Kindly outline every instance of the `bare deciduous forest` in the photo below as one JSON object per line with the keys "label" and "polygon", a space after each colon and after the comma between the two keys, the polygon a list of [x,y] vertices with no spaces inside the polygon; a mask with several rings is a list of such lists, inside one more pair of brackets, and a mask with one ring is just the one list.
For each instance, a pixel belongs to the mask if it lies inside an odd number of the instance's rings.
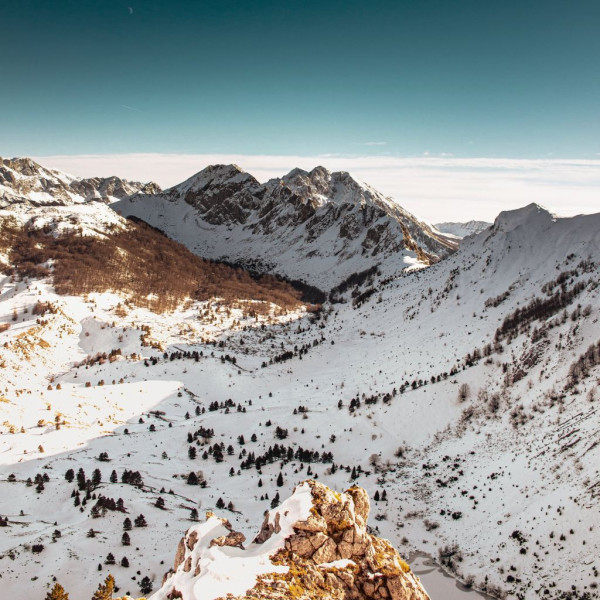
{"label": "bare deciduous forest", "polygon": [[269,310],[268,302],[274,304],[284,311],[298,308],[301,304],[299,292],[286,282],[268,275],[255,280],[246,271],[200,258],[154,229],[142,223],[129,223],[125,230],[114,230],[102,236],[85,236],[75,232],[57,237],[43,230],[21,227],[13,221],[6,220],[1,223],[0,251],[8,257],[9,265],[4,267],[4,272],[20,277],[40,277],[52,275],[57,292],[64,295],[84,295],[89,293],[112,291],[125,294],[133,303],[158,313],[174,310],[188,299],[204,301],[216,297],[225,305],[244,308],[245,312],[265,313]]}

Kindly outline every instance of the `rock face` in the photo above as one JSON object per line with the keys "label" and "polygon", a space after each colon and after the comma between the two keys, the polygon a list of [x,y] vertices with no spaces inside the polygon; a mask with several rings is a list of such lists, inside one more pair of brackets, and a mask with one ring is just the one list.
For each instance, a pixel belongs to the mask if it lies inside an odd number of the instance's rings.
{"label": "rock face", "polygon": [[331,172],[320,166],[308,172],[297,168],[283,177],[262,184],[235,165],[215,165],[206,168],[186,181],[159,194],[138,194],[115,204],[115,209],[124,215],[141,218],[204,257],[240,263],[264,272],[276,272],[328,290],[350,275],[382,262],[388,262],[394,271],[417,264],[428,265],[453,252],[459,246],[455,237],[445,235],[421,221],[369,186],[355,180],[346,172]]}
{"label": "rock face", "polygon": [[243,549],[244,536],[233,531],[229,522],[208,513],[206,523],[190,529],[179,545],[173,570],[166,575],[162,588],[152,596],[152,600],[191,600],[225,598],[229,600],[303,599],[428,600],[428,596],[417,578],[388,541],[371,535],[366,529],[370,505],[366,490],[355,486],[340,495],[320,483],[310,480],[298,486],[291,497],[272,513],[267,513],[259,534],[247,548]]}

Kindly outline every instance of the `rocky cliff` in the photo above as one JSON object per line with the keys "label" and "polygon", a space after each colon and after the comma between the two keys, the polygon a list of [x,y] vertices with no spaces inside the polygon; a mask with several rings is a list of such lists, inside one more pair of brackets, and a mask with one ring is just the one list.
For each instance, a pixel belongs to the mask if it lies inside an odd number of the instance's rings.
{"label": "rocky cliff", "polygon": [[206,522],[190,528],[177,549],[174,567],[165,577],[162,588],[152,596],[152,600],[204,600],[225,598],[229,600],[300,599],[428,600],[428,596],[417,578],[390,543],[369,533],[367,527],[370,504],[366,490],[355,486],[340,495],[317,481],[309,480],[299,485],[291,496],[276,509],[267,513],[258,535],[245,547],[245,535],[234,531],[228,521],[208,512]]}

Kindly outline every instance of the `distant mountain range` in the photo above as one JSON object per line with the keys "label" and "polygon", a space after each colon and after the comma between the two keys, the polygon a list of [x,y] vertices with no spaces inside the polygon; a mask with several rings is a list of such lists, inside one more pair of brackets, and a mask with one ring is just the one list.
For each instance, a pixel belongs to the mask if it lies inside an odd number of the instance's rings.
{"label": "distant mountain range", "polygon": [[472,220],[464,223],[458,222],[444,222],[435,224],[436,229],[440,232],[462,238],[479,233],[484,230],[492,226],[492,223],[481,221],[476,221]]}

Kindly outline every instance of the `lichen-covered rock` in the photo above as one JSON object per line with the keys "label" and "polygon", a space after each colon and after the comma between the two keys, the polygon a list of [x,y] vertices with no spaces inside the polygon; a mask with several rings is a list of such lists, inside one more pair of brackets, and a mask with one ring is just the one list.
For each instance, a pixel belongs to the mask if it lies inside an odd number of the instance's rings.
{"label": "lichen-covered rock", "polygon": [[192,528],[178,547],[174,573],[168,574],[162,587],[151,600],[170,600],[175,597],[185,600],[213,599],[242,600],[316,600],[430,600],[418,579],[389,542],[368,533],[367,524],[370,505],[366,491],[356,486],[340,494],[313,480],[308,480],[296,488],[295,493],[271,514],[267,513],[259,533],[247,549],[243,549],[244,535],[232,530],[228,521],[209,515],[206,523]]}

